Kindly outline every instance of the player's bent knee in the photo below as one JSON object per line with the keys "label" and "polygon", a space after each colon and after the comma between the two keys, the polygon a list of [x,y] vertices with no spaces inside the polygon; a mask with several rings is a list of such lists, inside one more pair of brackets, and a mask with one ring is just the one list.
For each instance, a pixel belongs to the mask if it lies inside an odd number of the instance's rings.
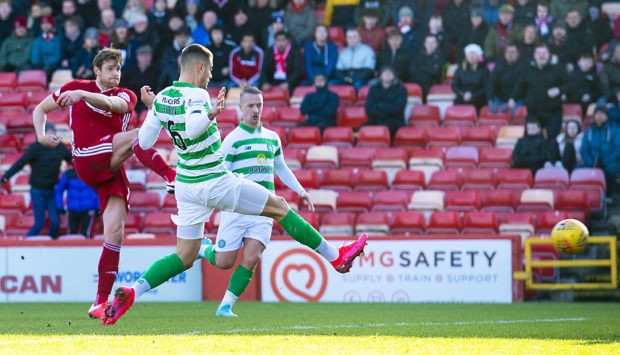
{"label": "player's bent knee", "polygon": [[229,269],[233,267],[236,261],[237,253],[216,253],[216,267],[224,270]]}

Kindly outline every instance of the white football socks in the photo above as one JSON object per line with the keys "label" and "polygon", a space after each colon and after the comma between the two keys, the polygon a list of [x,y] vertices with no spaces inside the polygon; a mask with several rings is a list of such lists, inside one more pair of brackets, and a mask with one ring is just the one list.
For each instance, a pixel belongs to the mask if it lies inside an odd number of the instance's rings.
{"label": "white football socks", "polygon": [[135,292],[135,297],[136,299],[140,297],[143,294],[147,292],[151,289],[151,287],[147,281],[143,278],[139,278],[132,286],[132,290],[133,288]]}
{"label": "white football socks", "polygon": [[330,262],[332,262],[336,260],[339,256],[339,252],[337,248],[332,244],[327,241],[328,240],[323,239],[320,244],[316,249],[317,252]]}
{"label": "white football socks", "polygon": [[231,307],[235,304],[238,299],[238,297],[234,295],[231,291],[227,290],[221,302],[220,307],[224,306],[225,305],[230,305]]}

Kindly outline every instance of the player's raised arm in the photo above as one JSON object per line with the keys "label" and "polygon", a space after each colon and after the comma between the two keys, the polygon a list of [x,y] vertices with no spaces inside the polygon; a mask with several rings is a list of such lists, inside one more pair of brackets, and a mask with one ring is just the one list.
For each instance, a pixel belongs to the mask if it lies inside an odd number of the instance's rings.
{"label": "player's raised arm", "polygon": [[60,143],[60,139],[55,136],[47,135],[45,131],[46,117],[47,114],[59,108],[59,106],[54,99],[52,95],[50,95],[47,97],[37,105],[33,111],[33,122],[38,142],[45,146],[53,147]]}

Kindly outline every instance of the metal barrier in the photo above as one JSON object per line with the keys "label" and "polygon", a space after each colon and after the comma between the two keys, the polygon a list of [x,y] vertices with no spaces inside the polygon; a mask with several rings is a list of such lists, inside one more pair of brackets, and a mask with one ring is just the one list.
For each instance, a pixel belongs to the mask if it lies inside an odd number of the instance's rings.
{"label": "metal barrier", "polygon": [[[587,244],[605,244],[609,245],[610,255],[609,259],[589,259],[567,260],[532,260],[532,246],[537,245],[552,244],[551,238],[529,238],[525,239],[524,251],[525,257],[525,271],[521,271],[513,273],[513,278],[517,280],[525,280],[527,290],[597,290],[614,289],[618,288],[617,242],[615,237],[590,237]],[[610,282],[600,282],[578,283],[580,282],[551,284],[547,283],[534,283],[532,269],[543,267],[609,267],[610,271]]]}

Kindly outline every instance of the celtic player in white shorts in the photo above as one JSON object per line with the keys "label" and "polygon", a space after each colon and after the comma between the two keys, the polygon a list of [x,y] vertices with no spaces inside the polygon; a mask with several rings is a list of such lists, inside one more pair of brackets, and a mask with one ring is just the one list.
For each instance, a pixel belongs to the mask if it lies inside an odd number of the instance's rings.
{"label": "celtic player in white shorts", "polygon": [[[285,199],[277,196],[264,187],[229,171],[226,167],[221,150],[220,136],[215,118],[223,110],[226,90],[220,90],[215,107],[211,107],[210,100],[206,87],[211,77],[214,56],[209,50],[199,44],[192,44],[183,50],[181,56],[181,72],[179,80],[155,96],[151,94],[141,97],[149,109],[147,117],[139,132],[139,144],[144,149],[150,148],[155,144],[162,128],[172,140],[178,155],[175,195],[177,201],[178,215],[173,215],[172,219],[177,226],[177,243],[176,252],[158,260],[130,287],[119,287],[116,291],[113,303],[106,310],[102,324],[112,325],[131,308],[135,299],[149,290],[158,286],[192,266],[199,251],[204,233],[204,226],[214,209],[276,219],[292,238],[316,251],[333,265],[338,272],[344,273],[349,271],[354,259],[362,253],[367,241],[367,234],[360,235],[357,240],[338,249],[324,239],[313,227],[290,208]],[[248,284],[252,274],[247,273],[243,276]]]}
{"label": "celtic player in white shorts", "polygon": [[[282,145],[278,134],[262,126],[261,115],[263,100],[261,91],[253,87],[247,87],[242,90],[240,97],[240,107],[243,121],[223,141],[222,150],[226,167],[234,173],[240,174],[273,192],[274,188],[274,172],[285,185],[297,193],[313,211],[313,206],[309,195],[301,185],[286,164],[283,156]],[[241,263],[232,274],[228,288],[216,312],[216,316],[235,317],[232,307],[238,298],[245,290],[262,253],[269,242],[272,232],[273,219],[267,217],[247,215],[232,212],[222,211],[221,218],[215,245],[204,244],[201,249],[198,257],[203,257],[218,268],[225,269],[231,268],[235,264],[238,252],[243,244],[244,249]]]}

